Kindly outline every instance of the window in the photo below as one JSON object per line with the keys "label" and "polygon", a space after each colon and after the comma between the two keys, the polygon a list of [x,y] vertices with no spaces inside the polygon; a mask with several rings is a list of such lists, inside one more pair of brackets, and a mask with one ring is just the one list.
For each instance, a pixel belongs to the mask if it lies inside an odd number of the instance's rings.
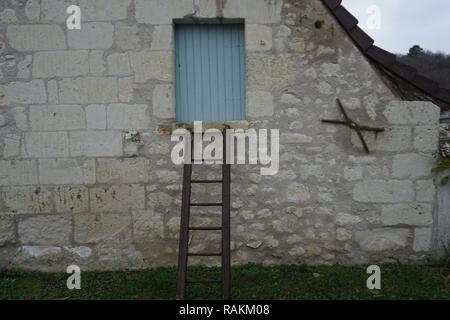
{"label": "window", "polygon": [[244,24],[198,24],[194,25],[178,24],[175,29],[176,69],[176,118],[178,122],[245,120],[245,51]]}

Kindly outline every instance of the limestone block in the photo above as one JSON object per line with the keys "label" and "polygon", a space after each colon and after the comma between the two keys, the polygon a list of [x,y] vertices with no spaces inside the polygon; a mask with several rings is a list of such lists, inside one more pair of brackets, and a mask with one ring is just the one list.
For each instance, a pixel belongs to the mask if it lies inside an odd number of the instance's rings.
{"label": "limestone block", "polygon": [[74,77],[84,75],[86,75],[89,71],[88,51],[55,51],[49,52],[38,52],[34,54],[33,67],[33,77],[38,78],[68,77]]}
{"label": "limestone block", "polygon": [[289,87],[294,83],[295,77],[293,71],[293,64],[292,60],[289,56],[277,55],[255,54],[249,54],[247,57],[247,84],[250,89],[254,88],[263,89],[272,89],[273,87],[284,88]]}
{"label": "limestone block", "polygon": [[432,209],[433,209],[431,204],[417,204],[412,203],[408,204],[403,204],[387,205],[382,207],[381,221],[385,225],[393,226],[398,225],[425,226],[432,224],[433,220],[432,213]]}
{"label": "limestone block", "polygon": [[136,105],[116,104],[112,104],[107,106],[107,127],[110,129],[148,129],[150,125],[150,117],[148,114],[148,106],[143,104]]}
{"label": "limestone block", "polygon": [[155,0],[151,1],[143,0],[135,0],[135,16],[138,23],[143,23],[159,25],[166,24],[171,24],[174,18],[182,18],[187,15],[194,13],[194,2],[191,0]]}
{"label": "limestone block", "polygon": [[435,161],[432,155],[411,153],[412,154],[399,154],[394,156],[393,167],[393,171],[392,175],[396,178],[413,178],[427,177],[431,175],[431,169],[435,166]]}
{"label": "limestone block", "polygon": [[355,239],[362,249],[366,251],[378,251],[395,250],[400,249],[406,247],[409,234],[409,230],[405,229],[383,228],[371,230],[363,231],[359,231],[355,232]]}
{"label": "limestone block", "polygon": [[18,20],[15,11],[12,9],[7,8],[0,12],[0,25],[10,25],[16,23]]}
{"label": "limestone block", "polygon": [[129,25],[123,22],[119,22],[115,24],[115,42],[119,49],[126,50],[133,50],[140,49],[141,45],[140,46],[139,30],[137,25]]}
{"label": "limestone block", "polygon": [[245,18],[247,23],[265,23],[265,24],[278,22],[281,18],[281,12],[283,1],[281,0],[268,1],[252,0],[243,1],[241,0],[227,0],[224,7],[223,12],[223,16],[226,18]]}
{"label": "limestone block", "polygon": [[62,251],[60,247],[50,246],[21,246],[18,250],[18,255],[21,259],[25,259],[27,265],[30,265],[30,261],[28,259],[36,260],[44,262],[48,264],[50,262],[54,263],[54,262],[59,260],[62,256],[61,255]]}
{"label": "limestone block", "polygon": [[170,206],[174,203],[175,199],[173,197],[166,193],[162,192],[150,192],[148,196],[148,206],[152,209],[161,211],[161,210],[166,208]]}
{"label": "limestone block", "polygon": [[273,97],[270,92],[260,91],[248,91],[247,94],[247,115],[250,117],[267,117],[273,116],[274,110]]}
{"label": "limestone block", "polygon": [[82,21],[105,21],[122,20],[127,18],[127,12],[128,8],[132,2],[132,0],[79,0],[79,5],[82,12]]}
{"label": "limestone block", "polygon": [[5,204],[9,211],[16,213],[44,213],[51,212],[53,209],[51,193],[47,188],[41,187],[33,187],[14,187],[4,188],[2,191],[2,197]]}
{"label": "limestone block", "polygon": [[420,101],[392,101],[386,108],[383,114],[389,122],[393,124],[410,125],[438,125],[440,116],[440,108],[430,102]]}
{"label": "limestone block", "polygon": [[117,79],[105,77],[85,77],[87,78],[65,79],[59,81],[59,91],[60,103],[65,104],[105,103],[112,103],[117,102],[118,96],[118,88]]}
{"label": "limestone block", "polygon": [[28,217],[18,219],[18,233],[19,239],[22,244],[49,245],[61,245],[69,242],[72,228],[72,218],[68,216],[58,215],[40,215],[42,216]]}
{"label": "limestone block", "polygon": [[76,212],[88,212],[89,199],[88,192],[88,188],[84,186],[59,186],[54,189],[54,197],[56,209],[57,213]]}
{"label": "limestone block", "polygon": [[97,76],[104,75],[106,71],[106,63],[104,59],[103,58],[103,51],[99,50],[91,50],[89,54],[89,60],[90,70],[91,74]]}
{"label": "limestone block", "polygon": [[39,162],[39,180],[41,184],[84,184],[83,173],[82,168],[75,159],[40,159]]}
{"label": "limestone block", "polygon": [[108,74],[111,75],[127,75],[131,73],[131,69],[129,60],[128,53],[113,53],[107,57],[108,69]]}
{"label": "limestone block", "polygon": [[414,233],[414,237],[413,250],[417,252],[422,251],[429,251],[431,248],[432,232],[432,228],[416,228]]}
{"label": "limestone block", "polygon": [[149,242],[156,239],[162,239],[164,235],[164,231],[163,214],[159,213],[152,210],[142,210],[133,212],[133,228],[134,241],[139,242]]}
{"label": "limestone block", "polygon": [[111,156],[120,156],[123,154],[122,147],[122,133],[117,131],[88,131],[84,132],[70,132],[69,136],[70,138],[70,152],[71,156],[84,156],[88,157]]}
{"label": "limestone block", "polygon": [[[43,22],[59,22],[57,23],[65,22],[68,17],[66,11],[69,6],[75,4],[73,0],[41,0],[41,17]],[[83,18],[84,12],[82,11],[81,17]]]}
{"label": "limestone block", "polygon": [[414,146],[417,151],[426,152],[437,152],[438,148],[439,140],[439,128],[437,124],[433,126],[419,126],[415,128],[414,142]]}
{"label": "limestone block", "polygon": [[360,223],[360,222],[364,220],[357,216],[348,214],[346,213],[337,213],[335,221],[336,225],[341,226],[352,225]]}
{"label": "limestone block", "polygon": [[173,46],[174,31],[172,25],[164,25],[160,26],[155,26],[154,28],[152,40],[151,45],[151,50],[172,50]]}
{"label": "limestone block", "polygon": [[348,230],[342,228],[338,228],[337,230],[336,228],[336,239],[340,241],[344,241],[349,240],[352,238],[352,232]]}
{"label": "limestone block", "polygon": [[106,129],[106,107],[103,105],[90,105],[86,107],[86,120],[88,129]]}
{"label": "limestone block", "polygon": [[293,183],[288,186],[287,196],[288,194],[288,200],[294,202],[301,202],[309,200],[311,196],[309,188],[306,185],[297,183]]}
{"label": "limestone block", "polygon": [[41,12],[40,13],[41,7],[41,5],[39,0],[28,0],[25,6],[25,14],[28,19],[29,20],[34,22],[35,21],[39,21]]}
{"label": "limestone block", "polygon": [[14,215],[10,214],[0,214],[0,246],[2,246],[8,243],[14,243],[15,241],[15,234],[14,219]]}
{"label": "limestone block", "polygon": [[416,182],[416,200],[420,202],[430,202],[434,201],[436,190],[433,180],[422,180]]}
{"label": "limestone block", "polygon": [[122,102],[132,102],[134,97],[134,91],[132,83],[133,82],[133,78],[129,77],[125,78],[120,78],[118,79],[119,101]]}
{"label": "limestone block", "polygon": [[153,92],[153,97],[152,101],[153,107],[153,114],[157,117],[163,119],[175,119],[175,108],[173,96],[173,85],[156,85],[156,86]]}
{"label": "limestone block", "polygon": [[25,25],[9,26],[6,33],[11,47],[19,51],[32,51],[55,50],[59,50],[66,49],[65,35],[62,29],[59,25]]}
{"label": "limestone block", "polygon": [[32,76],[31,75],[32,55],[26,55],[23,60],[19,62],[17,66],[18,70],[17,77],[19,79],[28,79]]}
{"label": "limestone block", "polygon": [[97,187],[90,189],[90,198],[91,210],[101,212],[106,211],[122,211],[130,209],[143,209],[145,202],[145,192],[144,187],[136,185],[118,185],[120,186],[102,187]]}
{"label": "limestone block", "polygon": [[82,129],[86,128],[85,121],[84,110],[79,105],[61,105],[59,106],[30,106],[30,124],[32,130],[41,131],[69,130]]}
{"label": "limestone block", "polygon": [[29,157],[35,157],[40,158],[63,157],[68,157],[69,153],[68,138],[66,132],[27,132],[25,135],[25,139],[26,151]]}
{"label": "limestone block", "polygon": [[142,158],[130,158],[126,159],[98,159],[97,180],[98,183],[145,183],[149,182],[149,169],[150,165],[149,160]]}
{"label": "limestone block", "polygon": [[403,202],[408,202],[413,201],[414,195],[413,184],[409,181],[387,180],[366,180],[355,184],[353,191],[353,197],[355,201],[362,202],[386,203]]}
{"label": "limestone block", "polygon": [[302,134],[289,134],[287,133],[283,134],[282,132],[280,139],[280,144],[307,144],[312,142],[313,140],[313,138],[309,136]]}
{"label": "limestone block", "polygon": [[112,24],[103,22],[86,22],[82,24],[82,28],[79,30],[70,30],[67,37],[68,39],[68,44],[69,48],[74,49],[108,49],[112,46],[113,42],[114,28]]}
{"label": "limestone block", "polygon": [[37,174],[37,169],[35,161],[29,160],[13,160],[9,161],[5,160],[0,160],[0,186],[11,185],[25,185],[36,184],[38,183]]}
{"label": "limestone block", "polygon": [[38,79],[27,82],[10,82],[4,85],[0,85],[0,106],[15,104],[42,104],[47,102],[47,98],[45,86],[43,81]]}
{"label": "limestone block", "polygon": [[[362,132],[365,140],[370,150],[375,151],[394,151],[396,152],[410,149],[412,146],[411,140],[412,132],[410,128],[404,127],[390,127],[386,128],[384,132],[376,134],[370,132],[364,131]],[[356,132],[352,130],[351,135],[351,141],[353,146],[361,151],[363,149],[361,141]]]}
{"label": "limestone block", "polygon": [[58,85],[56,80],[49,80],[47,83],[48,99],[48,103],[51,105],[55,105],[59,104],[58,89]]}
{"label": "limestone block", "polygon": [[130,216],[123,214],[103,214],[99,215],[87,214],[77,214],[74,218],[74,238],[76,243],[96,243],[107,240],[112,240],[124,233],[126,233],[126,237],[130,242],[131,238],[131,220]]}
{"label": "limestone block", "polygon": [[19,156],[20,152],[20,148],[21,136],[16,135],[12,134],[9,134],[5,136],[3,143],[3,157],[4,159]]}
{"label": "limestone block", "polygon": [[272,28],[264,25],[247,24],[245,30],[246,28],[246,47],[248,51],[264,51],[271,50],[272,46]]}
{"label": "limestone block", "polygon": [[81,246],[75,247],[64,246],[63,249],[72,256],[76,257],[77,258],[85,258],[83,259],[90,258],[93,254],[93,250],[90,248],[85,246]]}
{"label": "limestone block", "polygon": [[173,78],[173,60],[171,51],[162,51],[160,52],[130,52],[130,56],[131,64],[133,70],[135,74],[135,82],[140,83],[144,83],[151,79],[155,79],[163,81],[171,81]]}

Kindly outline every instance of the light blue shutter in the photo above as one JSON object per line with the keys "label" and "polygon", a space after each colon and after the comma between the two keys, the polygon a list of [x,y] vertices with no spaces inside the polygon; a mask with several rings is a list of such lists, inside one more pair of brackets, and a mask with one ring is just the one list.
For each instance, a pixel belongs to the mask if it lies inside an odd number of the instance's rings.
{"label": "light blue shutter", "polygon": [[176,117],[178,122],[241,120],[245,119],[245,55],[244,24],[213,25],[209,24],[196,25],[177,25],[175,33],[176,63]]}

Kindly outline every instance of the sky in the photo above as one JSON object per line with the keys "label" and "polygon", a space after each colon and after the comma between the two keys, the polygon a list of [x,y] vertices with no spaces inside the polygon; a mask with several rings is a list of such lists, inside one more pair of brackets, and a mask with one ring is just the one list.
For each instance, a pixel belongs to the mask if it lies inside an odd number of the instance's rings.
{"label": "sky", "polygon": [[450,0],[343,0],[342,3],[359,21],[359,26],[371,36],[375,41],[375,45],[394,53],[406,54],[413,45],[420,45],[422,48],[436,52],[438,51],[450,54]]}

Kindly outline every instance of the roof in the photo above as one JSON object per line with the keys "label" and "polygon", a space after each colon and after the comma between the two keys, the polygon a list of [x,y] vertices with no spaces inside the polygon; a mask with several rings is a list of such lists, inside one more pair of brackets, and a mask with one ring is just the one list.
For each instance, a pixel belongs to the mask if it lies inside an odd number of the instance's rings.
{"label": "roof", "polygon": [[[373,39],[358,26],[358,20],[346,9],[341,4],[342,0],[322,0],[322,1],[362,52],[373,62],[379,66],[382,71],[389,74],[390,77],[400,78],[421,91],[444,110],[450,110],[450,90],[442,87],[437,82],[419,74],[417,69],[398,61],[395,55],[375,45]],[[424,100],[428,97],[423,97]]]}

